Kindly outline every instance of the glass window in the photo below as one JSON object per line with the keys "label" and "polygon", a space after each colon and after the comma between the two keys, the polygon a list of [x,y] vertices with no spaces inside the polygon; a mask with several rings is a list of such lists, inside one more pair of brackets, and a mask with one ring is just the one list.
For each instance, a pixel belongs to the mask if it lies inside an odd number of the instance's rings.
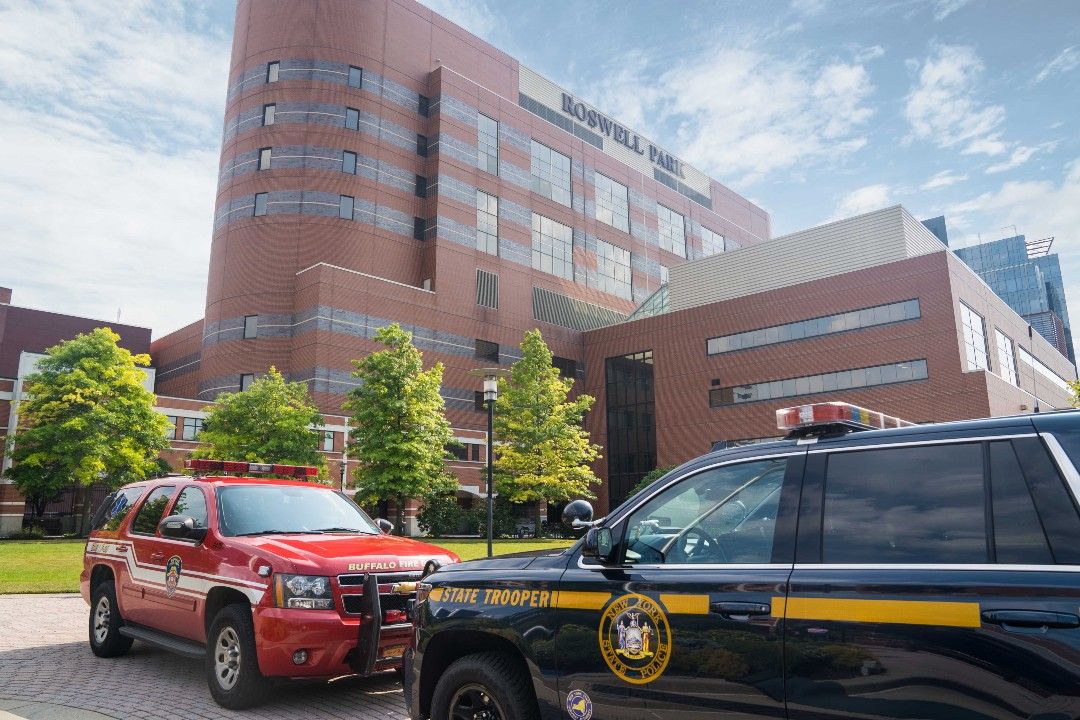
{"label": "glass window", "polygon": [[479,168],[494,175],[498,175],[498,122],[482,114],[478,114],[478,150],[477,163]]}
{"label": "glass window", "polygon": [[541,215],[532,213],[532,267],[569,280],[573,280],[573,241],[571,228]]}
{"label": "glass window", "polygon": [[682,257],[686,257],[685,226],[684,216],[662,205],[657,204],[659,240],[660,247]]}
{"label": "glass window", "polygon": [[258,319],[258,315],[247,315],[244,319],[243,339],[252,339],[257,337]]}
{"label": "glass window", "polygon": [[428,153],[428,140],[426,136],[417,133],[416,140],[416,151],[419,156],[423,157],[427,157]]}
{"label": "glass window", "polygon": [[183,429],[182,440],[193,441],[197,439],[203,425],[203,420],[200,418],[195,418],[185,417],[183,420]]}
{"label": "glass window", "polygon": [[1011,339],[999,330],[995,329],[995,334],[998,353],[998,367],[999,375],[1008,382],[1015,386],[1018,385],[1018,378],[1016,362],[1013,350],[1013,344]]}
{"label": "glass window", "polygon": [[988,561],[982,449],[981,443],[968,443],[832,453],[827,460],[823,517],[823,563],[984,563]]}
{"label": "glass window", "polygon": [[276,104],[266,104],[263,108],[263,126],[270,126],[275,124],[276,108]]}
{"label": "glass window", "polygon": [[766,563],[771,562],[773,539],[781,489],[787,465],[787,458],[775,458],[711,469],[687,478],[666,489],[633,512],[627,520],[626,543],[626,562],[631,563],[655,564],[716,563]]}
{"label": "glass window", "polygon": [[430,101],[428,97],[422,95],[418,95],[418,114],[424,117],[428,117],[430,110]]}
{"label": "glass window", "polygon": [[707,228],[701,227],[702,247],[702,253],[705,257],[721,253],[725,251],[725,237]]}
{"label": "glass window", "polygon": [[224,536],[261,535],[279,533],[303,533],[321,531],[380,534],[371,519],[347,497],[326,487],[313,484],[305,486],[264,484],[260,485],[231,485],[218,490],[219,529]]}
{"label": "glass window", "polygon": [[147,497],[138,511],[131,524],[131,532],[151,535],[156,533],[158,524],[163,517],[164,512],[170,501],[175,490],[175,486],[165,486],[154,489]]}
{"label": "glass window", "polygon": [[334,440],[335,432],[324,429],[322,437],[322,450],[329,452],[334,450]]}
{"label": "glass window", "polygon": [[272,152],[272,148],[263,148],[259,150],[258,170],[267,170],[271,168]]}
{"label": "glass window", "polygon": [[476,359],[499,363],[499,344],[481,339],[475,339],[474,356]]}
{"label": "glass window", "polygon": [[656,442],[653,359],[653,351],[648,350],[605,359],[605,373],[607,429],[608,484],[609,506],[614,507],[621,503],[646,474],[656,467]]}
{"label": "glass window", "polygon": [[356,174],[357,158],[356,153],[348,151],[343,151],[342,168],[342,172],[348,174]]}
{"label": "glass window", "polygon": [[989,369],[987,346],[983,318],[962,302],[960,307],[966,364],[966,369],[970,371]]}
{"label": "glass window", "polygon": [[990,442],[990,476],[996,557],[997,563],[1032,564],[1053,564],[1053,558],[1039,517],[1018,460],[1010,442]]}
{"label": "glass window", "polygon": [[669,281],[669,267],[661,264],[659,267],[660,269],[660,280],[661,284],[667,284]]}
{"label": "glass window", "polygon": [[113,531],[117,530],[144,491],[145,487],[134,487],[119,490],[108,495],[96,512],[92,522],[93,530],[104,530]]}
{"label": "glass window", "polygon": [[487,404],[484,398],[483,392],[479,391],[474,391],[474,410],[478,412],[487,412]]}
{"label": "glass window", "polygon": [[273,61],[268,63],[267,69],[266,82],[269,83],[274,83],[279,81],[280,61]]}
{"label": "glass window", "polygon": [[165,439],[172,440],[176,438],[176,430],[177,416],[167,415],[166,418],[169,424],[165,431]]}
{"label": "glass window", "polygon": [[352,220],[354,216],[354,198],[350,196],[341,195],[339,199],[339,218]]}
{"label": "glass window", "polygon": [[458,461],[468,461],[468,447],[465,445],[458,442],[453,442],[445,446],[444,450],[447,455]]}
{"label": "glass window", "polygon": [[1067,381],[1060,377],[1056,373],[1021,346],[1017,345],[1016,348],[1018,358],[1030,367],[1034,371],[1038,373],[1055,385],[1064,391],[1069,392],[1069,387]]}
{"label": "glass window", "polygon": [[629,232],[629,215],[628,192],[627,187],[599,173],[595,173],[594,187],[595,193],[596,218],[601,221],[625,232]]}
{"label": "glass window", "polygon": [[414,224],[413,235],[414,239],[422,241],[425,239],[426,222],[425,222],[424,218],[418,217],[414,217]]}
{"label": "glass window", "polygon": [[632,296],[631,255],[630,251],[598,239],[597,243],[597,273],[599,289],[629,300]]}
{"label": "glass window", "polygon": [[709,394],[710,408],[769,399],[777,399],[822,392],[897,383],[928,378],[926,359],[920,359],[884,365],[774,381],[768,381],[754,384],[710,389]]}
{"label": "glass window", "polygon": [[257,193],[254,198],[254,216],[265,216],[267,212],[268,193]]}
{"label": "glass window", "polygon": [[362,69],[351,65],[348,72],[348,87],[358,88],[362,87]]}
{"label": "glass window", "polygon": [[415,175],[415,182],[414,193],[416,197],[423,198],[427,197],[427,182],[426,178],[420,175]]}
{"label": "glass window", "polygon": [[478,443],[472,443],[468,445],[470,452],[470,460],[474,462],[479,462],[483,461],[482,454],[482,448],[483,446]]}
{"label": "glass window", "polygon": [[498,255],[498,198],[477,189],[477,219],[476,246],[478,250],[494,255]]}
{"label": "glass window", "polygon": [[571,163],[569,157],[561,154],[534,140],[531,143],[531,158],[532,190],[543,196],[567,206],[571,206]]}
{"label": "glass window", "polygon": [[240,388],[241,392],[247,391],[251,386],[254,381],[254,374],[241,374],[240,379]]}
{"label": "glass window", "polygon": [[196,528],[208,528],[208,510],[205,496],[202,490],[197,487],[189,486],[181,492],[172,511],[172,515],[185,515],[194,519]]}
{"label": "glass window", "polygon": [[345,129],[358,130],[359,120],[359,110],[352,108],[346,108],[345,121]]}

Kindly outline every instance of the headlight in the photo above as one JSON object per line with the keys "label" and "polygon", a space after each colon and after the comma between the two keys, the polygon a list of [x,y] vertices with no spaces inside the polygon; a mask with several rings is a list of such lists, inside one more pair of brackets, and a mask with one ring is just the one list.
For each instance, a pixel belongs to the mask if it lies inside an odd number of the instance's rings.
{"label": "headlight", "polygon": [[283,608],[306,609],[333,609],[334,604],[330,584],[329,577],[283,574],[279,573],[274,576],[275,588],[275,606]]}

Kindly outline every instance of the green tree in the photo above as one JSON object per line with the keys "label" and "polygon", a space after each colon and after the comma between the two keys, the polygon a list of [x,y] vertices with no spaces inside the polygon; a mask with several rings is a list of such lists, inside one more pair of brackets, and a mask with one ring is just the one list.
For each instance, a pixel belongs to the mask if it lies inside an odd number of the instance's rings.
{"label": "green tree", "polygon": [[319,468],[321,480],[326,478],[326,457],[318,450],[323,419],[312,399],[304,382],[286,382],[280,372],[272,366],[266,375],[255,380],[246,391],[220,394],[209,408],[199,439],[202,443],[191,455],[197,458],[314,466]]}
{"label": "green tree", "polygon": [[678,466],[673,464],[657,467],[648,472],[630,492],[631,496],[644,489],[654,481],[658,479]]}
{"label": "green tree", "polygon": [[1075,407],[1080,407],[1080,380],[1073,380],[1067,382],[1070,394],[1071,394],[1070,402]]}
{"label": "green tree", "polygon": [[527,332],[521,345],[522,357],[512,366],[510,376],[500,380],[500,391],[496,404],[494,434],[497,441],[494,463],[497,492],[513,503],[535,502],[535,532],[540,535],[541,502],[558,502],[580,497],[594,497],[589,486],[600,483],[588,463],[599,457],[600,448],[590,442],[588,432],[582,428],[583,417],[593,404],[595,398],[583,394],[571,400],[568,396],[573,386],[573,380],[561,378],[557,369],[552,366],[552,355],[538,329]]}
{"label": "green tree", "polygon": [[5,475],[32,502],[35,517],[40,517],[47,502],[73,483],[84,487],[100,482],[114,487],[151,476],[157,469],[158,452],[168,446],[165,434],[169,421],[154,409],[155,395],[143,387],[144,373],[138,367],[150,365],[148,354],[133,354],[117,344],[120,336],[108,328],[99,328],[50,348],[24,383],[25,398],[18,406],[20,428],[16,436],[8,439],[8,451],[14,462]]}
{"label": "green tree", "polygon": [[353,476],[358,488],[357,501],[364,504],[392,498],[397,508],[396,532],[403,533],[404,511],[410,498],[430,498],[452,492],[457,488],[457,480],[445,470],[446,446],[453,441],[450,425],[444,414],[444,402],[439,391],[443,375],[443,365],[439,363],[427,370],[423,370],[422,355],[412,342],[412,335],[395,323],[377,330],[375,339],[387,347],[354,362],[353,376],[362,382],[350,392],[344,407],[350,415],[350,456],[359,462]]}

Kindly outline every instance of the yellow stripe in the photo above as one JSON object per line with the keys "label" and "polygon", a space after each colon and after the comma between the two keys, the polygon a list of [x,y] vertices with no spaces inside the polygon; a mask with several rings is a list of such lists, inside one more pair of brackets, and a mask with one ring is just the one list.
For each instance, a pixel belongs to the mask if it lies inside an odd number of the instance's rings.
{"label": "yellow stripe", "polygon": [[660,594],[659,599],[670,614],[680,614],[703,615],[709,613],[709,596],[705,595],[694,595]]}
{"label": "yellow stripe", "polygon": [[794,597],[795,598],[772,598],[772,616],[791,619],[902,624],[957,627],[981,627],[980,608],[979,603],[893,600],[872,600]]}
{"label": "yellow stripe", "polygon": [[611,597],[611,593],[576,591],[556,591],[553,605],[559,608],[593,610],[599,610],[606,604]]}
{"label": "yellow stripe", "polygon": [[428,598],[430,601],[435,602],[441,601],[444,591],[443,587],[438,587],[431,589]]}

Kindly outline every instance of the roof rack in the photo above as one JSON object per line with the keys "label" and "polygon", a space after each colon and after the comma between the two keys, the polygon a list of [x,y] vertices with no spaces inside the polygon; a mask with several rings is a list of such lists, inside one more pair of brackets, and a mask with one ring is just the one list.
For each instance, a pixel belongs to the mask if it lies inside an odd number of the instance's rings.
{"label": "roof rack", "polygon": [[788,431],[786,439],[797,439],[870,430],[913,426],[914,423],[844,402],[825,402],[784,408],[776,411],[777,425],[779,429]]}

